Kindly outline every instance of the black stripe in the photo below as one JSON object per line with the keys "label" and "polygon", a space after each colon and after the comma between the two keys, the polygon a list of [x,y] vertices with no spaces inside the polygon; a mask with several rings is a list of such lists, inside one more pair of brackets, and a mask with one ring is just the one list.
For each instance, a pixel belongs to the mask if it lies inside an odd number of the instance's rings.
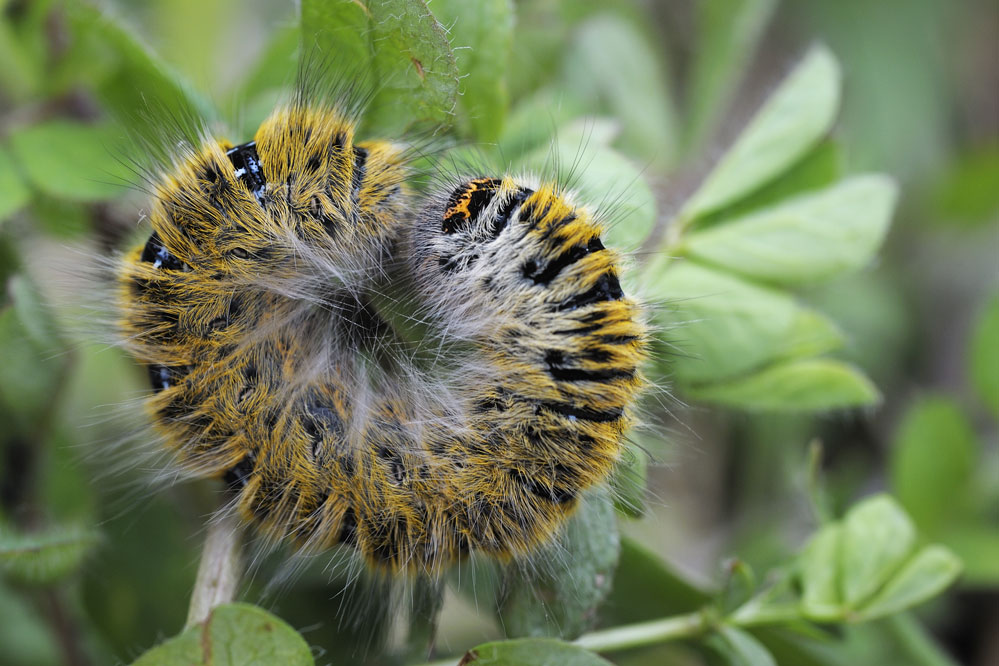
{"label": "black stripe", "polygon": [[254,141],[251,141],[228,150],[226,154],[234,168],[237,179],[246,185],[258,202],[262,204],[266,183]]}
{"label": "black stripe", "polygon": [[589,290],[565,300],[556,306],[556,310],[570,310],[600,302],[621,299],[624,295],[618,277],[612,272],[608,272],[601,275]]}
{"label": "black stripe", "polygon": [[539,269],[536,261],[530,260],[524,264],[523,269],[524,276],[534,281],[535,284],[547,285],[565,268],[577,262],[589,254],[601,251],[605,249],[598,236],[594,236],[584,245],[575,245],[568,248],[549,262],[543,269]]}
{"label": "black stripe", "polygon": [[356,208],[359,203],[360,193],[366,173],[366,161],[369,154],[367,150],[356,146],[353,150],[354,160],[353,160],[352,183],[352,197]]}
{"label": "black stripe", "polygon": [[467,227],[476,220],[484,208],[488,206],[496,194],[501,184],[499,179],[477,179],[468,182],[453,191],[446,205],[442,222],[442,232],[446,234],[453,234]]}
{"label": "black stripe", "polygon": [[509,223],[512,213],[535,191],[528,188],[520,187],[501,206],[492,222],[489,230],[492,238],[496,238]]}
{"label": "black stripe", "polygon": [[565,367],[566,360],[562,351],[557,349],[547,351],[544,359],[549,373],[555,380],[572,382],[581,381],[589,381],[604,382],[624,378],[629,379],[634,377],[635,369],[612,368],[595,370],[569,367]]}
{"label": "black stripe", "polygon": [[529,477],[519,470],[508,470],[508,474],[519,484],[530,493],[539,498],[551,501],[555,504],[563,504],[575,499],[576,495],[575,489],[569,488],[549,487],[538,481]]}
{"label": "black stripe", "polygon": [[606,326],[602,322],[581,327],[569,329],[561,329],[553,331],[552,334],[563,335],[581,335],[595,331],[603,328]]}
{"label": "black stripe", "polygon": [[599,341],[604,343],[618,345],[634,342],[639,340],[639,336],[635,335],[602,335],[597,337]]}
{"label": "black stripe", "polygon": [[549,411],[569,418],[597,422],[613,422],[623,417],[623,409],[619,408],[606,410],[599,410],[586,407],[581,407],[571,404],[548,402],[540,403],[541,407]]}

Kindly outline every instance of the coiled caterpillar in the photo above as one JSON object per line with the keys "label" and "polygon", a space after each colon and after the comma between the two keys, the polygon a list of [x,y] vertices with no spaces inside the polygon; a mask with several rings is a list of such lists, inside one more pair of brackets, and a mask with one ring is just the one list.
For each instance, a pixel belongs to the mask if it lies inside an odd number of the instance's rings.
{"label": "coiled caterpillar", "polygon": [[[353,143],[353,122],[332,107],[301,102],[273,113],[247,145],[208,141],[185,155],[159,180],[148,242],[123,258],[118,273],[119,328],[126,347],[147,367],[154,392],[147,401],[154,426],[183,469],[199,476],[222,477],[236,496],[235,510],[273,541],[290,540],[306,551],[320,551],[339,543],[354,545],[373,570],[435,574],[474,550],[505,560],[524,554],[550,538],[578,503],[579,492],[609,477],[643,383],[639,368],[647,353],[640,305],[624,296],[618,277],[619,255],[601,244],[601,224],[554,185],[514,177],[465,179],[439,188],[423,200],[409,191],[403,151],[384,141]],[[429,335],[450,350],[428,366],[395,346],[393,326],[373,304],[387,287],[425,322]]]}

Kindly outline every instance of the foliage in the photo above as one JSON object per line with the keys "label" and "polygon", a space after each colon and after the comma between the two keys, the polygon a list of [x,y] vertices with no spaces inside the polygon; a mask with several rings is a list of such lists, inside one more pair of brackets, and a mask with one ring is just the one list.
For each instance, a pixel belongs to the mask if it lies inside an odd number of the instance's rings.
{"label": "foliage", "polygon": [[[944,593],[963,571],[962,589],[995,590],[999,583],[995,441],[999,403],[999,292],[976,273],[976,246],[996,247],[999,167],[995,146],[954,146],[946,158],[937,124],[947,108],[929,103],[938,82],[889,46],[941,17],[962,18],[944,0],[923,0],[918,11],[880,9],[858,29],[875,47],[871,61],[860,61],[844,27],[862,3],[804,2],[791,9],[771,0],[702,0],[691,15],[696,45],[678,86],[664,36],[680,38],[638,2],[475,0],[302,0],[300,16],[282,16],[267,2],[255,14],[234,2],[119,4],[121,16],[83,1],[11,0],[0,5],[0,341],[0,628],[0,662],[16,664],[107,662],[138,657],[137,664],[314,663],[313,644],[335,663],[423,660],[431,636],[459,622],[436,586],[407,588],[414,610],[386,657],[367,643],[400,632],[393,614],[400,596],[391,583],[305,566],[269,612],[244,603],[217,607],[208,620],[160,643],[182,625],[202,518],[211,508],[204,484],[172,489],[127,512],[142,482],[134,469],[111,487],[95,479],[108,465],[78,456],[89,440],[122,440],[135,412],[92,426],[96,406],[127,402],[143,385],[132,364],[80,334],[68,322],[93,317],[72,300],[50,310],[54,263],[75,269],[117,243],[144,203],[125,186],[136,180],[130,153],[167,127],[193,133],[200,117],[243,141],[285,91],[300,59],[320,52],[332,86],[349,77],[370,94],[361,131],[366,136],[417,137],[431,133],[440,149],[425,157],[427,170],[482,163],[558,177],[610,216],[609,243],[634,253],[629,283],[650,305],[658,334],[650,379],[676,395],[644,407],[655,424],[677,409],[739,478],[725,501],[736,508],[726,523],[724,553],[739,552],[724,567],[701,564],[701,578],[674,564],[685,544],[668,542],[656,498],[664,475],[647,459],[669,450],[659,434],[637,433],[611,488],[593,491],[555,549],[511,568],[475,561],[472,579],[452,582],[490,633],[484,643],[471,631],[433,653],[466,652],[461,664],[843,664],[876,653],[884,663],[952,664],[910,609]],[[762,104],[746,104],[740,85],[775,12],[817,27],[830,41],[789,54]],[[956,347],[934,330],[945,307],[925,299],[929,323],[919,321],[911,300],[948,297],[934,279],[974,306],[975,320]],[[961,378],[912,398],[907,360],[948,356],[963,359]],[[889,433],[884,471],[856,446],[858,420]],[[905,132],[869,110],[881,90],[880,68],[896,75],[888,116],[905,120]],[[830,461],[814,456],[806,483],[801,443],[824,436]],[[724,151],[712,143],[734,108],[742,128]],[[897,256],[914,246],[946,269],[933,272]],[[57,246],[68,241],[86,249],[69,259]],[[162,33],[136,28],[168,15]],[[946,282],[963,262],[969,266],[963,282]],[[241,43],[243,34],[261,34],[259,49]],[[682,197],[671,181],[697,181]],[[813,510],[807,520],[790,508],[804,504]],[[888,232],[901,196],[901,220]],[[899,136],[926,136],[905,146]]]}

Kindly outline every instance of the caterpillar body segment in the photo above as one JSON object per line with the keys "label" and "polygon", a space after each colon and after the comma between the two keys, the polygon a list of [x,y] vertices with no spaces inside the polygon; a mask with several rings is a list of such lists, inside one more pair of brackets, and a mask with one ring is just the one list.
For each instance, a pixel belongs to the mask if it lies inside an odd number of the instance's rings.
{"label": "caterpillar body segment", "polygon": [[[145,244],[123,257],[118,273],[119,329],[126,348],[148,368],[152,392],[146,404],[156,430],[187,473],[221,478],[235,495],[234,509],[271,541],[292,541],[304,550],[321,551],[341,542],[356,547],[373,570],[436,573],[474,550],[505,559],[525,554],[554,535],[587,488],[607,479],[619,455],[642,379],[646,337],[640,305],[625,297],[618,280],[620,257],[601,243],[599,222],[555,187],[508,177],[473,179],[441,189],[419,206],[405,185],[406,169],[400,150],[384,141],[354,143],[352,122],[335,111],[299,104],[272,114],[249,143],[206,142],[162,176],[150,217],[153,232]],[[390,278],[439,339],[463,342],[449,361],[430,371],[394,349],[392,328],[369,298]]]}

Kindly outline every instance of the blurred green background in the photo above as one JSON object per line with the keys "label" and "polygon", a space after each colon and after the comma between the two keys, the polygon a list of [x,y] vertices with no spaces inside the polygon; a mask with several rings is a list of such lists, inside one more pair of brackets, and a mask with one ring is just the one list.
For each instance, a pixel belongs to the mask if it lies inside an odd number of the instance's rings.
{"label": "blurred green background", "polygon": [[[685,582],[713,586],[724,580],[735,556],[762,575],[794,554],[815,525],[809,505],[811,442],[821,442],[821,504],[835,516],[861,496],[887,489],[907,508],[925,538],[948,545],[966,564],[958,585],[916,613],[929,634],[892,620],[838,629],[823,643],[832,656],[816,663],[912,664],[912,643],[931,638],[956,664],[999,664],[999,66],[999,4],[985,0],[795,0],[519,1],[508,45],[478,34],[485,58],[510,58],[500,85],[474,90],[460,102],[480,109],[459,115],[452,136],[486,146],[504,136],[541,140],[570,119],[599,116],[619,122],[614,148],[641,168],[663,224],[672,217],[759,106],[812,43],[822,41],[842,63],[843,104],[831,141],[840,172],[885,171],[899,182],[901,199],[877,264],[826,283],[796,290],[798,299],[835,319],[847,344],[834,355],[862,367],[884,397],[878,406],[787,414],[726,408],[690,399],[681,387],[649,410],[654,427],[635,436],[651,458],[644,515],[623,525],[624,534],[666,560]],[[146,464],[130,464],[144,371],[93,336],[108,315],[79,274],[92,272],[96,257],[134,242],[145,196],[129,186],[119,128],[110,124],[101,87],[123,72],[113,57],[78,57],[82,36],[63,2],[3,0],[0,27],[0,314],[0,516],[4,530],[41,531],[65,568],[0,578],[0,664],[124,663],[183,626],[211,490],[195,483],[152,492]],[[190,0],[120,0],[107,4],[132,34],[221,110],[236,141],[246,141],[292,74],[297,11],[291,3]],[[327,651],[316,663],[351,663],[360,657],[334,607],[378,590],[345,591],[323,571],[307,571],[265,598],[260,590],[275,566],[265,563],[243,596],[282,617]],[[503,634],[500,625],[466,599],[449,595],[436,641],[442,656]],[[641,619],[642,569],[628,554],[602,621],[607,624]],[[620,664],[700,664],[710,657],[684,643],[615,655]],[[454,3],[430,3],[445,27],[461,20]],[[779,663],[812,663],[785,654]]]}

